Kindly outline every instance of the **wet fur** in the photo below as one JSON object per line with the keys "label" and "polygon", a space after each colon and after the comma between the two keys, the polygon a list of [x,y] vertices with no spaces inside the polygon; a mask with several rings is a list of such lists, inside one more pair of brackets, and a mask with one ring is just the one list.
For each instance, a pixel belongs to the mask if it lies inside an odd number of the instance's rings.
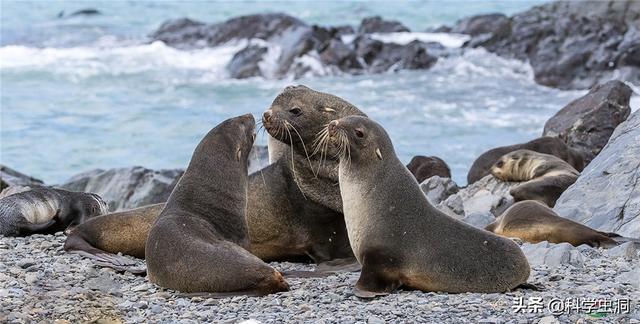
{"label": "wet fur", "polygon": [[558,215],[550,208],[539,202],[530,200],[516,203],[508,209],[491,224],[486,227],[487,230],[502,236],[511,237],[516,237],[531,243],[537,243],[543,241],[547,241],[553,243],[561,243],[566,242],[576,246],[584,244],[594,247],[612,247],[618,244],[616,241],[610,238],[620,236],[614,233],[605,233],[594,230],[584,225],[562,217]]}
{"label": "wet fur", "polygon": [[445,178],[451,178],[451,171],[446,162],[439,158],[435,156],[414,156],[407,166],[410,172],[415,176],[418,183],[422,183],[423,181],[437,175],[437,176]]}

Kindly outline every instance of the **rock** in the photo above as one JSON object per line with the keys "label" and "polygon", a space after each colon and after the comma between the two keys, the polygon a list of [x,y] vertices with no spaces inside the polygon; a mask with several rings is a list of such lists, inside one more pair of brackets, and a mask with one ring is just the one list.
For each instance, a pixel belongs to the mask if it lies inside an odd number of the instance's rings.
{"label": "rock", "polygon": [[451,174],[450,169],[446,163],[441,159],[435,156],[414,156],[409,163],[407,167],[417,180],[419,184],[420,183],[434,176],[437,176],[447,178],[451,178]]}
{"label": "rock", "polygon": [[616,281],[621,283],[628,284],[629,284],[636,288],[640,288],[640,267],[634,267],[628,272],[626,272],[621,274],[617,276]]}
{"label": "rock", "polygon": [[263,57],[267,52],[269,48],[256,45],[250,45],[234,55],[231,61],[227,64],[227,68],[232,78],[240,79],[258,76],[262,76],[259,64]]}
{"label": "rock", "polygon": [[496,217],[495,215],[488,211],[483,212],[473,212],[465,216],[462,221],[473,226],[477,228],[484,229],[486,226],[495,221]]}
{"label": "rock", "polygon": [[499,55],[529,61],[533,68],[536,82],[543,85],[565,89],[585,89],[611,79],[616,75],[625,81],[640,84],[640,65],[637,64],[638,56],[634,56],[640,47],[637,35],[637,31],[640,26],[640,2],[632,0],[610,1],[558,1],[542,5],[512,16],[507,23],[502,17],[493,21],[485,15],[468,18],[461,22],[458,30],[477,33],[468,43],[469,46],[483,46],[488,50]]}
{"label": "rock", "polygon": [[636,242],[625,242],[613,248],[607,250],[607,255],[614,258],[638,259],[640,252],[640,243]]}
{"label": "rock", "polygon": [[630,87],[619,81],[610,81],[604,84],[595,86],[586,95],[571,102],[547,121],[544,127],[543,136],[558,136],[570,146],[582,152],[586,165],[590,162],[602,149],[609,139],[614,129],[628,117],[631,111],[629,103],[632,92]]}
{"label": "rock", "polygon": [[399,22],[395,21],[388,21],[383,19],[379,16],[375,16],[371,17],[368,17],[362,20],[360,25],[358,28],[358,34],[377,33],[381,33],[404,32],[408,32],[411,30]]}
{"label": "rock", "polygon": [[635,238],[640,237],[640,112],[636,111],[624,122],[617,127],[606,145],[602,150],[584,170],[578,180],[563,193],[557,201],[553,210],[561,216],[578,222],[600,231],[612,232],[625,236]]}
{"label": "rock", "polygon": [[406,45],[401,45],[393,43],[385,43],[374,39],[369,36],[365,35],[359,37],[354,41],[357,55],[360,58],[367,64],[367,71],[371,73],[379,73],[391,70],[410,69],[427,69],[437,62],[437,58],[428,54],[426,44],[419,41],[414,41]]}
{"label": "rock", "polygon": [[4,165],[0,165],[0,190],[4,190],[6,188],[10,186],[42,186],[45,184],[40,180],[21,173]]}
{"label": "rock", "polygon": [[[448,209],[455,213],[461,219],[468,215],[476,213],[484,213],[489,212],[496,217],[513,204],[513,198],[509,193],[510,189],[520,184],[516,182],[504,182],[497,180],[494,176],[489,175],[462,189],[457,193],[450,196],[436,207],[444,211]],[[455,212],[458,200],[462,200],[462,213]]]}
{"label": "rock", "polygon": [[68,17],[79,16],[88,16],[101,15],[102,13],[98,10],[94,8],[84,8],[86,9],[81,9],[74,12],[69,15]]}
{"label": "rock", "polygon": [[138,166],[126,168],[118,168],[106,170],[99,169],[93,170],[76,175],[59,187],[69,190],[95,193],[101,196],[108,204],[111,211],[127,209],[166,201],[177,181],[184,171],[179,169],[153,170]]}
{"label": "rock", "polygon": [[547,316],[540,318],[540,320],[536,323],[541,324],[559,324],[560,322],[558,319],[553,316]]}
{"label": "rock", "polygon": [[355,71],[362,70],[363,66],[358,59],[354,50],[349,46],[345,44],[339,39],[332,39],[324,50],[320,54],[320,61],[326,65],[333,65],[338,67],[341,71],[354,73]]}
{"label": "rock", "polygon": [[563,265],[570,265],[581,268],[584,262],[584,258],[580,251],[575,247],[568,243],[552,244],[548,242],[544,241],[536,244],[524,243],[521,247],[523,252],[526,256],[531,266],[534,267],[545,265],[551,269],[559,267]]}
{"label": "rock", "polygon": [[439,204],[450,196],[456,193],[460,190],[456,183],[449,177],[442,177],[435,175],[422,182],[420,186],[422,190],[425,194],[430,203],[435,206]]}
{"label": "rock", "polygon": [[465,46],[476,47],[489,45],[494,42],[508,36],[511,30],[511,22],[509,18],[503,14],[487,14],[469,17],[458,21],[448,32],[466,34],[473,36]]}

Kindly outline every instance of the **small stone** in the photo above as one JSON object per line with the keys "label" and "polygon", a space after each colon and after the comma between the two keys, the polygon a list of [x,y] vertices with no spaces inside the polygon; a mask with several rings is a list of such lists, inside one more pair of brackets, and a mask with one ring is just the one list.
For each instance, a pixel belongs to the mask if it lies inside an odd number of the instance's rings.
{"label": "small stone", "polygon": [[542,317],[538,322],[538,324],[556,324],[560,323],[558,319],[557,319],[553,316],[544,316],[546,317]]}

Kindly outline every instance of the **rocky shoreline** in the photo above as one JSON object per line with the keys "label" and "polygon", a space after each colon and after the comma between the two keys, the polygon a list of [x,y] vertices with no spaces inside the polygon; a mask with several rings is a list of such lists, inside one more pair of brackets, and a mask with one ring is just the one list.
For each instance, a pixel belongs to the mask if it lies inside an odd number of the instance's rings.
{"label": "rocky shoreline", "polygon": [[228,76],[239,79],[253,77],[275,78],[312,76],[332,74],[361,74],[405,70],[430,69],[440,57],[459,55],[466,49],[481,47],[494,54],[528,62],[532,67],[536,83],[562,89],[587,89],[612,79],[640,84],[640,3],[632,0],[610,1],[565,1],[548,3],[508,17],[502,14],[488,14],[469,17],[459,21],[453,26],[446,26],[426,31],[412,31],[399,21],[388,21],[378,16],[363,19],[359,26],[326,26],[310,25],[294,17],[282,13],[241,16],[219,23],[209,24],[184,18],[167,21],[149,35],[150,41],[161,41],[170,46],[183,49],[221,46],[227,44],[243,44],[227,65]]}

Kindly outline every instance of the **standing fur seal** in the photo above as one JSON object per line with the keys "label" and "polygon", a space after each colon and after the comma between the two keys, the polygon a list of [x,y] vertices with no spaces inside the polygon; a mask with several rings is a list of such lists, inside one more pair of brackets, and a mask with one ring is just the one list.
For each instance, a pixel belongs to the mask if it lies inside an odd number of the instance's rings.
{"label": "standing fur seal", "polygon": [[415,179],[397,157],[392,144],[386,132],[380,125],[365,117],[351,116],[331,122],[328,126],[330,141],[340,149],[339,180],[348,235],[355,255],[362,266],[362,271],[355,288],[355,294],[360,297],[369,298],[390,293],[400,286],[427,291],[439,291],[455,293],[468,292],[505,292],[525,283],[530,273],[530,267],[520,248],[512,241],[476,228],[449,217],[432,206],[424,195]]}
{"label": "standing fur seal", "polygon": [[146,245],[147,268],[149,279],[160,286],[184,292],[236,293],[254,295],[262,295],[289,290],[288,285],[280,273],[247,251],[250,245],[245,216],[247,201],[247,180],[248,156],[255,138],[255,122],[253,116],[249,114],[226,120],[211,130],[197,146],[188,167],[172,192],[167,203],[151,229]]}
{"label": "standing fur seal", "polygon": [[277,143],[269,143],[270,157],[275,144],[275,162],[249,178],[248,224],[251,241],[251,252],[266,261],[296,260],[309,258],[316,263],[337,259],[353,259],[342,212],[342,205],[338,183],[336,151],[334,147],[314,145],[317,136],[331,120],[350,115],[365,115],[358,108],[337,96],[316,91],[304,86],[288,86],[274,100],[270,108],[264,113],[262,123],[269,134]]}
{"label": "standing fur seal", "polygon": [[521,149],[526,149],[541,153],[553,155],[565,161],[578,171],[582,171],[584,167],[584,159],[580,153],[566,145],[562,140],[556,137],[541,137],[525,143],[500,147],[492,149],[480,155],[473,163],[467,177],[468,184],[471,184],[490,174],[490,169],[500,157],[508,153]]}
{"label": "standing fur seal", "polygon": [[559,216],[552,209],[541,203],[532,200],[518,202],[510,207],[492,223],[488,225],[485,229],[499,235],[507,237],[516,237],[531,243],[537,243],[543,241],[547,241],[553,243],[561,243],[566,242],[576,246],[584,244],[594,247],[611,247],[619,244],[610,237],[620,237],[616,234],[597,231],[586,226],[568,219]]}
{"label": "standing fur seal", "polygon": [[33,234],[52,234],[70,227],[76,226],[91,218],[108,212],[108,207],[101,197],[93,193],[75,192],[44,187],[34,187],[29,190],[15,193],[0,199],[0,235],[9,236],[25,236]]}
{"label": "standing fur seal", "polygon": [[114,266],[127,264],[128,260],[119,257],[115,254],[121,253],[143,259],[145,258],[145,244],[151,227],[164,207],[165,203],[160,203],[108,214],[93,218],[71,230],[64,244],[64,251],[81,254],[104,263],[110,263]]}
{"label": "standing fur seal", "polygon": [[407,166],[409,170],[414,176],[419,183],[421,183],[425,180],[437,175],[444,178],[451,178],[451,172],[448,166],[445,161],[435,156],[414,156],[411,160]]}
{"label": "standing fur seal", "polygon": [[510,195],[514,197],[514,201],[531,200],[536,200],[545,203],[548,207],[553,207],[560,196],[567,188],[577,180],[579,172],[566,162],[552,155],[544,154],[528,150],[517,150],[503,156],[495,163],[491,169],[491,174],[497,178],[504,181],[524,181],[524,183],[510,189]]}

